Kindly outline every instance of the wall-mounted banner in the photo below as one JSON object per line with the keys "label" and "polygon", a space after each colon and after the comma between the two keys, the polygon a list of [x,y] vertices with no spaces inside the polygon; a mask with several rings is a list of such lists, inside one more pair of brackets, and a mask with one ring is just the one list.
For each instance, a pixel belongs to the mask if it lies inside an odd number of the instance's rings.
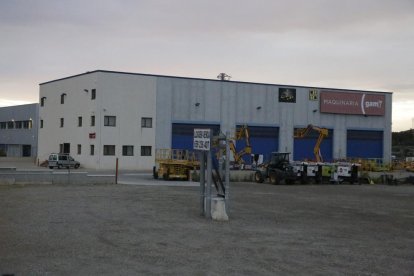
{"label": "wall-mounted banner", "polygon": [[295,103],[296,101],[296,89],[288,88],[279,88],[279,102]]}
{"label": "wall-mounted banner", "polygon": [[372,115],[381,116],[385,115],[385,95],[360,92],[362,93],[341,92],[324,90],[320,92],[320,112],[325,113],[351,114],[362,115]]}

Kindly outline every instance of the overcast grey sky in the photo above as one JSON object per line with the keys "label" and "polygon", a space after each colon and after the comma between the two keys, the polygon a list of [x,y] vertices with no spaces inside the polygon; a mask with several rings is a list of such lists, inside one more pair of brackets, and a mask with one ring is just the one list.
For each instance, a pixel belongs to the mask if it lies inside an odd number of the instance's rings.
{"label": "overcast grey sky", "polygon": [[215,78],[221,71],[231,75],[233,80],[242,81],[384,91],[393,92],[393,131],[400,131],[413,127],[414,119],[414,0],[258,0],[252,1],[142,0],[66,0],[0,0],[0,106],[19,104],[29,102],[38,102],[38,83],[98,69],[204,78]]}

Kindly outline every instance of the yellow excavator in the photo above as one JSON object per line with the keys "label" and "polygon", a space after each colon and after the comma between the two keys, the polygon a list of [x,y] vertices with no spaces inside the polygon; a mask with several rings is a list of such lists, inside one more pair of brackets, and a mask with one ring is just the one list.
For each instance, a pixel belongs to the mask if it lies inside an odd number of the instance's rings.
{"label": "yellow excavator", "polygon": [[236,130],[235,136],[234,139],[235,141],[240,140],[244,138],[246,143],[245,147],[238,152],[237,152],[235,144],[233,140],[230,140],[229,145],[230,149],[233,154],[234,158],[234,162],[240,165],[244,163],[243,156],[248,154],[249,156],[251,153],[251,147],[249,137],[249,132],[248,127],[247,125],[243,125],[243,126]]}
{"label": "yellow excavator", "polygon": [[306,128],[300,129],[295,130],[294,138],[303,138],[305,137],[313,130],[317,131],[319,134],[318,138],[313,150],[315,157],[316,162],[321,163],[319,162],[323,162],[323,158],[320,151],[320,146],[324,138],[328,136],[329,131],[325,128],[323,128],[309,124]]}

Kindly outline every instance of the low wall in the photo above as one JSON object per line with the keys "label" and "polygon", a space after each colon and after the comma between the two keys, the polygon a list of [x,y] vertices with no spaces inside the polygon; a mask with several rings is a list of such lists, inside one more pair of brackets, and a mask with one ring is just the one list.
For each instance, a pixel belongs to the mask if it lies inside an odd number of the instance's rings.
{"label": "low wall", "polygon": [[[249,170],[230,170],[230,181],[233,182],[250,182],[254,181],[254,175],[255,171]],[[200,177],[199,176],[199,171],[192,171],[191,174],[192,181],[199,181]]]}
{"label": "low wall", "polygon": [[65,172],[32,172],[28,171],[22,172],[15,172],[11,171],[9,172],[0,174],[0,185],[11,185],[18,184],[22,185],[31,184],[64,184],[68,185],[73,184],[79,185],[94,184],[115,184],[115,176],[110,174],[106,175],[93,174],[89,174],[86,172],[75,172],[71,173]]}

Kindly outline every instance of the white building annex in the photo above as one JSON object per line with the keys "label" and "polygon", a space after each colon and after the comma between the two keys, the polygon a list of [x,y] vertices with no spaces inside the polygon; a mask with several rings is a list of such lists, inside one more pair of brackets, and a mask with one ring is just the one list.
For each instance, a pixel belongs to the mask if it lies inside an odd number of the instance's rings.
{"label": "white building annex", "polygon": [[140,74],[97,70],[40,84],[38,158],[44,161],[52,151],[69,153],[86,168],[101,169],[113,169],[118,157],[120,169],[141,170],[151,170],[155,160],[154,154],[156,148],[176,148],[191,149],[193,128],[207,127],[216,132],[234,132],[239,126],[248,124],[253,153],[266,155],[272,151],[289,151],[295,160],[312,159],[312,151],[316,138],[314,134],[304,139],[293,138],[294,130],[311,124],[329,129],[329,135],[322,144],[321,151],[326,161],[349,158],[377,158],[389,163],[391,159],[391,115],[392,93],[388,92],[347,90],[272,84],[265,84]]}

